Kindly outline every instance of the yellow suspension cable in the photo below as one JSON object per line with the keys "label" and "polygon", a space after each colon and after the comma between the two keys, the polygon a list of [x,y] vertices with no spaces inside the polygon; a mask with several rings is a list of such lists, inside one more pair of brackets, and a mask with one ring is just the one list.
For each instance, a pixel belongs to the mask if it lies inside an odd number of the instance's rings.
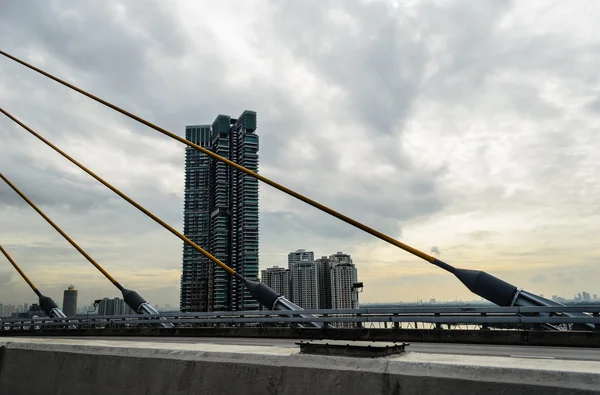
{"label": "yellow suspension cable", "polygon": [[91,176],[125,200],[176,236],[225,270],[231,275],[236,274],[236,271],[202,248],[196,244],[162,220],[116,188],[60,149],[39,134],[2,108],[0,108],[1,112],[24,129],[47,145]]}
{"label": "yellow suspension cable", "polygon": [[13,184],[0,172],[0,178],[4,181],[24,200],[37,212],[57,231],[74,247],[93,265],[110,281],[120,290],[122,291],[123,287],[100,265],[88,254],[72,239],[57,225],[28,198]]}
{"label": "yellow suspension cable", "polygon": [[3,51],[0,50],[0,54],[21,64],[59,83],[84,95],[116,111],[182,143],[194,148],[217,160],[221,161],[279,190],[304,202],[353,226],[427,261],[433,263],[436,258],[416,249],[353,219],[273,181],[250,170],[211,151],[187,140],[117,106],[69,83],[62,80],[57,77]]}
{"label": "yellow suspension cable", "polygon": [[41,296],[40,292],[37,288],[21,269],[3,247],[4,246],[0,245],[0,250],[12,265],[26,282],[36,294],[36,295]]}

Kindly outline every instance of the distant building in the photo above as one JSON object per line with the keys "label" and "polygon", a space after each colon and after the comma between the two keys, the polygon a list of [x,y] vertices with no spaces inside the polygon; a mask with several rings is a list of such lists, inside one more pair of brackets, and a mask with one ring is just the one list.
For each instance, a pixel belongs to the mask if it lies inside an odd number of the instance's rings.
{"label": "distant building", "polygon": [[585,301],[591,301],[591,298],[589,293],[584,291],[582,293],[582,300]]}
{"label": "distant building", "polygon": [[291,301],[305,309],[319,309],[319,291],[317,269],[316,263],[312,260],[304,260],[306,261],[292,262],[290,269],[289,269],[291,285]]}
{"label": "distant building", "polygon": [[107,298],[103,298],[99,303],[97,309],[97,315],[122,315],[133,314],[135,313],[130,307],[126,305],[123,299],[117,298],[113,298],[111,299]]}
{"label": "distant building", "polygon": [[44,317],[47,315],[46,314],[41,308],[38,304],[34,303],[29,306],[28,304],[28,310],[21,312],[15,312],[10,315],[14,318],[27,318],[40,317]]}
{"label": "distant building", "polygon": [[357,282],[357,271],[354,264],[350,263],[341,263],[336,265],[331,269],[332,291],[332,309],[355,309],[359,308],[358,297],[358,291],[353,287]]}
{"label": "distant building", "polygon": [[562,303],[563,304],[568,301],[566,299],[556,295],[553,295],[552,298],[552,300],[558,303]]}
{"label": "distant building", "polygon": [[291,266],[295,263],[297,263],[303,261],[314,261],[314,252],[312,251],[307,251],[304,249],[299,249],[297,250],[289,253],[288,256],[288,269],[291,269]]}
{"label": "distant building", "polygon": [[62,309],[66,316],[69,317],[76,316],[77,312],[77,306],[78,292],[72,284],[67,290],[64,290],[63,301],[63,305]]}
{"label": "distant building", "polygon": [[14,305],[10,304],[4,304],[2,310],[2,312],[0,312],[0,316],[6,317],[10,317],[15,311],[16,313],[16,308]]}
{"label": "distant building", "polygon": [[321,309],[333,309],[332,298],[332,293],[331,270],[334,264],[329,257],[323,256],[315,261],[317,266],[318,273],[319,291],[319,304]]}
{"label": "distant building", "polygon": [[284,297],[291,301],[290,288],[290,273],[288,269],[282,268],[276,266],[261,271],[261,281],[266,285],[280,294],[286,296]]}
{"label": "distant building", "polygon": [[347,264],[353,264],[352,259],[350,255],[342,252],[337,252],[336,254],[330,255],[329,259],[335,264],[342,264],[340,263]]}

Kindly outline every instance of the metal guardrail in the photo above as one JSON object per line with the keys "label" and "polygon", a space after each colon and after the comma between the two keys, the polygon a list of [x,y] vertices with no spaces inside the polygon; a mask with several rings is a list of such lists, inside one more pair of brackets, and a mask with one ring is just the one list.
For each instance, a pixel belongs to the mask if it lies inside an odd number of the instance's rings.
{"label": "metal guardrail", "polygon": [[[268,311],[262,310],[182,313],[165,313],[158,316],[139,315],[135,314],[111,316],[82,316],[68,317],[69,324],[79,328],[127,327],[156,326],[159,322],[158,318],[162,316],[162,322],[170,322],[176,327],[230,325],[234,326],[247,325],[301,324],[311,322],[322,322],[334,325],[344,323],[357,326],[367,323],[385,325],[389,323],[396,327],[402,323],[444,324],[453,325],[505,325],[516,326],[527,324],[591,324],[600,329],[600,304],[589,306],[517,307],[444,307],[428,308],[412,307],[390,308],[370,308],[337,310],[329,309],[305,310],[302,314],[311,314],[315,317],[306,317],[290,316],[290,312],[280,310]],[[41,330],[66,326],[64,319],[44,317],[34,318],[10,318],[0,319],[0,332],[8,330]],[[567,312],[588,313],[589,317],[568,317],[560,314]]]}

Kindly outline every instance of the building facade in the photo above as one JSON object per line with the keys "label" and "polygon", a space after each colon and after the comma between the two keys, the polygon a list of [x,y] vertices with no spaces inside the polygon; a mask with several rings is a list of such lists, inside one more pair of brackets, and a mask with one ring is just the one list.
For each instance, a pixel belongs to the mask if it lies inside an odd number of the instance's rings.
{"label": "building facade", "polygon": [[332,263],[337,264],[352,264],[353,262],[351,256],[351,255],[341,252],[337,252],[334,254],[330,255],[329,259],[330,259]]}
{"label": "building facade", "polygon": [[319,309],[319,286],[316,262],[312,260],[303,260],[305,261],[295,262],[291,265],[289,270],[290,274],[291,288],[291,301],[305,309]]}
{"label": "building facade", "polygon": [[135,312],[125,303],[123,299],[118,298],[114,298],[110,299],[105,297],[99,303],[97,309],[97,315],[120,315],[135,314]]}
{"label": "building facade", "polygon": [[304,249],[299,249],[297,250],[289,253],[288,256],[288,269],[291,269],[291,266],[295,263],[297,263],[303,261],[314,261],[314,252],[312,251],[307,251]]}
{"label": "building facade", "polygon": [[332,309],[332,291],[331,270],[334,264],[329,257],[323,256],[315,261],[317,266],[318,277],[319,287],[319,298],[320,302],[319,304],[321,309]]}
{"label": "building facade", "polygon": [[338,263],[331,270],[331,277],[332,309],[355,309],[359,308],[358,299],[358,292],[353,285],[357,283],[357,271],[355,265],[351,263]]}
{"label": "building facade", "polygon": [[72,284],[67,290],[64,290],[63,299],[63,305],[62,310],[68,318],[69,317],[76,316],[77,312],[77,308],[78,292]]}
{"label": "building facade", "polygon": [[[218,160],[211,158],[192,148],[186,148],[186,190],[184,208],[184,235],[247,278],[253,280],[258,280],[258,249],[259,245],[258,222],[258,181]],[[249,294],[242,283],[208,260],[192,248],[184,245],[183,271],[180,303],[182,311],[256,310],[259,304]],[[256,132],[256,112],[245,111],[236,119],[220,114],[210,126],[186,127],[186,138],[219,155],[258,173],[258,155],[259,141]],[[192,141],[193,135],[188,136],[188,130],[194,128],[201,131],[196,136],[198,141]]]}
{"label": "building facade", "polygon": [[261,271],[261,282],[280,294],[285,296],[286,299],[291,300],[290,289],[290,273],[289,269],[281,268],[276,266]]}
{"label": "building facade", "polygon": [[[192,147],[186,146],[185,155],[185,178],[183,232],[186,237],[203,248],[207,248],[209,237],[209,157]],[[185,242],[183,248],[183,266],[180,291],[180,308],[182,312],[209,311],[212,306],[212,276],[214,268],[211,261]],[[210,125],[190,125],[185,128],[185,139],[205,148],[210,148]]]}

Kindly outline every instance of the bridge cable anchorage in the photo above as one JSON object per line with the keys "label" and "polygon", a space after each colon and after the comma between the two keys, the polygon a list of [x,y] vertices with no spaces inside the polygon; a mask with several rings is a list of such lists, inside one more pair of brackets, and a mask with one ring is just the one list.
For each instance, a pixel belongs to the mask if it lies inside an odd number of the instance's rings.
{"label": "bridge cable anchorage", "polygon": [[[244,283],[252,296],[269,309],[282,310],[304,310],[264,284],[259,282],[253,281],[246,278],[198,245],[151,212],[86,167],[28,126],[2,108],[0,108],[0,112],[6,116],[65,158],[112,191],[176,236],[226,271],[230,275],[235,277]],[[39,213],[95,266],[118,287],[121,286],[108,273],[87,254],[57,226],[29,201],[25,200]],[[310,324],[313,326],[322,327],[322,323],[316,322]],[[311,317],[313,315],[295,314],[302,317]],[[18,192],[24,199],[28,199]],[[8,183],[16,190],[13,185]]]}
{"label": "bridge cable anchorage", "polygon": [[[472,292],[500,306],[555,306],[557,303],[519,289],[515,286],[504,281],[483,271],[463,269],[457,268],[432,256],[399,241],[389,236],[313,200],[278,183],[256,173],[207,149],[189,141],[111,103],[96,96],[26,62],[1,50],[0,54],[69,88],[169,137],[189,146],[244,173],[318,209],[376,237],[437,266],[453,274]],[[566,313],[565,315],[575,314],[579,315],[583,313]]]}
{"label": "bridge cable anchorage", "polygon": [[[10,255],[4,248],[1,244],[0,246],[0,250],[7,259],[15,269],[17,271],[38,297],[40,307],[41,307],[48,317],[55,318],[60,318],[59,322],[64,322],[68,323],[70,321],[64,319],[68,317],[64,313],[59,307],[53,300],[52,298],[43,295],[39,290],[16,263]],[[72,325],[68,325],[69,329],[75,329],[76,327]]]}
{"label": "bridge cable anchorage", "polygon": [[[137,314],[160,315],[143,297],[136,292],[125,288],[118,282],[99,264],[72,239],[24,194],[0,172],[0,178],[8,185],[40,215],[58,232],[76,249],[97,269],[122,292],[123,298],[126,304],[134,310]],[[169,328],[173,327],[172,323],[164,322],[160,322],[161,326]]]}

